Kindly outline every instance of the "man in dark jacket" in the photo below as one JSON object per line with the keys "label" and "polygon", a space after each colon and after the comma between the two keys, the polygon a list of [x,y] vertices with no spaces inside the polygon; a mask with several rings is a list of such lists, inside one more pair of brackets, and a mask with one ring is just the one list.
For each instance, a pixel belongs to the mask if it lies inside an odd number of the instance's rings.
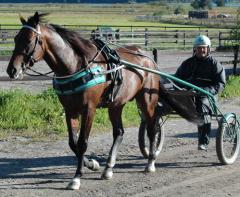
{"label": "man in dark jacket", "polygon": [[[195,38],[193,52],[193,56],[183,62],[181,66],[176,70],[175,76],[190,83],[202,88],[207,91],[214,95],[218,94],[225,87],[226,79],[225,75],[225,71],[222,65],[215,59],[210,55],[211,40],[207,36],[201,35]],[[202,117],[204,122],[202,125],[198,125],[198,150],[207,150],[207,146],[209,143],[209,136],[211,129],[211,116],[212,112],[208,98],[205,96],[200,96],[195,98],[195,103],[198,111]]]}

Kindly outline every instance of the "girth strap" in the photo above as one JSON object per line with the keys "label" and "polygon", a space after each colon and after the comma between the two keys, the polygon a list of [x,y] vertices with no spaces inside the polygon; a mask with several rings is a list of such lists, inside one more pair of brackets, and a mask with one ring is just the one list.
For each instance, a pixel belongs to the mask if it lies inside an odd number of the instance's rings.
{"label": "girth strap", "polygon": [[102,75],[102,69],[100,66],[96,66],[84,70],[81,72],[76,73],[76,74],[66,78],[54,78],[53,81],[53,87],[58,95],[66,95],[75,94],[85,90],[98,84],[106,82],[106,78],[105,75]]}

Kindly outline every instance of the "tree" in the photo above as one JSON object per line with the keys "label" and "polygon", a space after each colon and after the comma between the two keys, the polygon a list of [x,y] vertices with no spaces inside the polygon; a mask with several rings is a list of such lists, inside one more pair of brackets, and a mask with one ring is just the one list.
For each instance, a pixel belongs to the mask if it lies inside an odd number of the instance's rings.
{"label": "tree", "polygon": [[174,14],[179,15],[177,14],[182,14],[186,13],[186,11],[183,6],[179,5],[181,6],[179,6],[174,10]]}
{"label": "tree", "polygon": [[159,5],[164,6],[168,5],[167,4],[167,1],[165,0],[154,0],[156,1],[152,1]]}
{"label": "tree", "polygon": [[238,8],[237,13],[236,19],[236,23],[232,29],[231,30],[230,36],[232,43],[233,46],[238,45],[240,45],[240,8]]}
{"label": "tree", "polygon": [[236,20],[236,24],[235,25],[232,29],[230,33],[230,39],[231,39],[234,52],[234,62],[233,73],[236,74],[238,60],[238,56],[240,45],[240,8],[238,8]]}
{"label": "tree", "polygon": [[128,0],[128,3],[131,4],[136,4],[138,2],[135,0]]}
{"label": "tree", "polygon": [[211,9],[212,8],[212,4],[211,6],[212,0],[194,0],[191,4],[191,6],[195,9],[208,9],[206,8]]}
{"label": "tree", "polygon": [[225,0],[215,0],[215,2],[218,7],[222,7],[225,6]]}

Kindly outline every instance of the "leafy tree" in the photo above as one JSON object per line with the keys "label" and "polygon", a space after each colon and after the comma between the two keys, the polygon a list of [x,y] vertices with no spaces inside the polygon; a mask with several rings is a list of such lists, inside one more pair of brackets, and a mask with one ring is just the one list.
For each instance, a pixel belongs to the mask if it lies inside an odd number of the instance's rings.
{"label": "leafy tree", "polygon": [[195,9],[207,9],[205,8],[211,9],[212,7],[211,2],[212,4],[212,0],[194,0],[191,4],[191,6]]}
{"label": "leafy tree", "polygon": [[155,0],[154,2],[159,5],[164,6],[168,5],[167,4],[167,1],[165,0]]}
{"label": "leafy tree", "polygon": [[218,7],[222,7],[225,6],[225,0],[215,0],[215,2]]}
{"label": "leafy tree", "polygon": [[232,44],[233,46],[240,45],[240,8],[238,8],[237,13],[236,19],[236,23],[232,29],[231,30],[230,36],[232,41]]}
{"label": "leafy tree", "polygon": [[233,73],[236,74],[238,60],[238,56],[240,47],[240,8],[238,8],[237,12],[236,23],[235,25],[232,29],[230,33],[230,39],[231,39],[234,52],[234,64]]}
{"label": "leafy tree", "polygon": [[179,6],[174,10],[174,14],[179,15],[177,14],[182,14],[186,13],[186,11],[183,6],[179,5],[181,6]]}
{"label": "leafy tree", "polygon": [[135,0],[128,0],[128,3],[131,4],[136,4],[138,2]]}

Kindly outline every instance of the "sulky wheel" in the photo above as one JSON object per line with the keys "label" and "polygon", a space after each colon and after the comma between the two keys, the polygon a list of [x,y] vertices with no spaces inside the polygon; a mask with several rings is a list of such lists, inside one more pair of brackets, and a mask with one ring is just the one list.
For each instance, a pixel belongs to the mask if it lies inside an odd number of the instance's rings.
{"label": "sulky wheel", "polygon": [[[140,150],[143,156],[147,159],[149,155],[149,140],[147,134],[147,125],[146,121],[141,121],[140,128],[139,127],[138,141]],[[161,151],[161,150],[163,146],[164,138],[164,134],[162,122],[162,118],[158,116],[155,127],[156,131],[156,141],[155,139],[156,145],[156,153],[155,151],[156,157],[157,157]]]}
{"label": "sulky wheel", "polygon": [[218,158],[219,159],[221,163],[225,165],[234,163],[237,158],[239,152],[240,142],[240,132],[240,127],[239,122],[237,119],[236,115],[232,113],[228,113],[230,114],[223,115],[225,116],[220,120],[216,138],[216,150]]}

